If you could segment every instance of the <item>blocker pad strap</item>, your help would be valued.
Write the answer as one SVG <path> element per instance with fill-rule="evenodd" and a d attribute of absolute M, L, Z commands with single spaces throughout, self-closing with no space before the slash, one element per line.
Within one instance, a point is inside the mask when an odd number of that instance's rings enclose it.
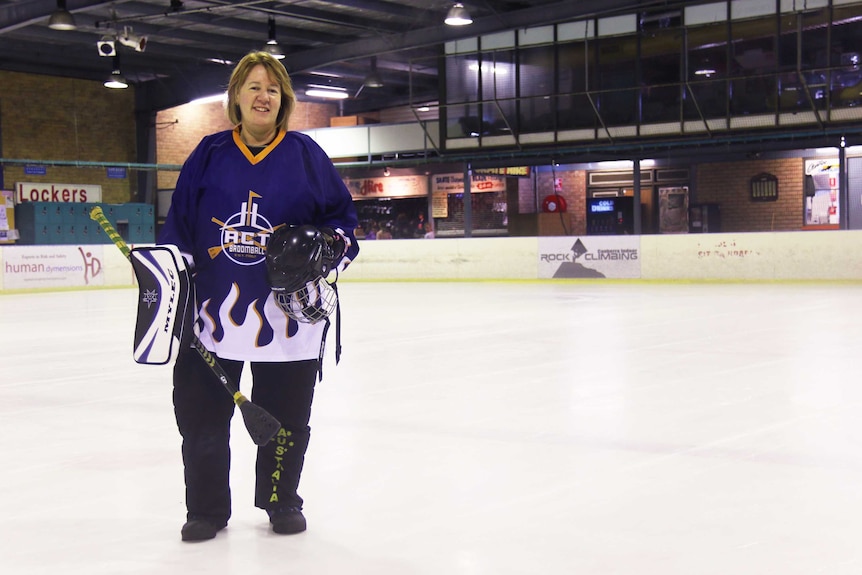
<path fill-rule="evenodd" d="M 137 319 L 134 337 L 134 358 L 137 363 L 163 365 L 175 360 L 181 347 L 190 345 L 192 336 L 193 290 L 190 273 L 177 247 L 173 245 L 161 245 L 152 247 L 138 247 L 131 251 L 130 258 L 139 287 Z"/>

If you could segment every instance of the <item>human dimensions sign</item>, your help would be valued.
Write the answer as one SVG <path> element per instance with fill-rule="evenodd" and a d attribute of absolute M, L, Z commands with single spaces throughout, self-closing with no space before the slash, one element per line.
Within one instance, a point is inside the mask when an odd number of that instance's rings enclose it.
<path fill-rule="evenodd" d="M 4 249 L 2 265 L 2 284 L 5 289 L 22 289 L 97 286 L 105 286 L 105 274 L 103 270 L 104 253 L 103 246 L 46 245 L 42 246 L 17 246 L 13 249 Z"/>
<path fill-rule="evenodd" d="M 19 182 L 16 186 L 15 193 L 15 204 L 30 202 L 56 202 L 77 203 L 102 202 L 102 190 L 101 185 L 84 184 L 42 183 Z"/>

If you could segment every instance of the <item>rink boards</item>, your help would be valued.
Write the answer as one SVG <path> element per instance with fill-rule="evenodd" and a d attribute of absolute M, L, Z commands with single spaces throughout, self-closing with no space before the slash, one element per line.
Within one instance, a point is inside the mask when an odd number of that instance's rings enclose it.
<path fill-rule="evenodd" d="M 422 240 L 362 241 L 360 255 L 341 279 L 347 281 L 432 280 L 436 281 L 618 279 L 673 281 L 773 281 L 790 280 L 809 281 L 862 280 L 862 231 L 811 231 L 803 232 L 696 234 L 629 236 L 584 236 L 497 238 L 462 238 Z M 112 245 L 57 245 L 23 246 L 0 246 L 0 291 L 20 291 L 96 287 L 120 287 L 134 285 L 134 277 L 123 255 Z"/>

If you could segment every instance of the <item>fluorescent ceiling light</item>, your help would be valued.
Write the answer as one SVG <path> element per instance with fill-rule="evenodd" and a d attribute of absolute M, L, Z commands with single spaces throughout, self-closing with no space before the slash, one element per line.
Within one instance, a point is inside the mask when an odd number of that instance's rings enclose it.
<path fill-rule="evenodd" d="M 227 94 L 225 93 L 221 93 L 195 99 L 188 103 L 193 104 L 205 104 L 217 102 L 225 102 Z"/>
<path fill-rule="evenodd" d="M 311 88 L 327 90 L 331 90 L 342 91 L 346 92 L 347 90 L 346 88 L 338 86 L 324 85 L 309 83 L 307 87 Z"/>
<path fill-rule="evenodd" d="M 600 169 L 633 169 L 633 161 L 629 160 L 615 160 L 613 161 L 601 161 L 596 163 L 596 167 Z"/>
<path fill-rule="evenodd" d="M 345 99 L 349 97 L 349 94 L 345 91 L 341 91 L 326 89 L 311 88 L 305 91 L 306 96 L 330 99 Z"/>
<path fill-rule="evenodd" d="M 339 74 L 322 71 L 310 71 L 309 74 L 323 77 L 338 78 L 343 77 Z"/>

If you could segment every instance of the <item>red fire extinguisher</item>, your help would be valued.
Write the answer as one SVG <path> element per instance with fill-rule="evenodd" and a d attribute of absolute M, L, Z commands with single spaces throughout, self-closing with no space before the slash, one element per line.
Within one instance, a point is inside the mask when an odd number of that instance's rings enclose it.
<path fill-rule="evenodd" d="M 567 210 L 567 206 L 565 198 L 558 194 L 552 194 L 545 197 L 542 204 L 543 211 L 549 213 L 564 212 Z"/>

